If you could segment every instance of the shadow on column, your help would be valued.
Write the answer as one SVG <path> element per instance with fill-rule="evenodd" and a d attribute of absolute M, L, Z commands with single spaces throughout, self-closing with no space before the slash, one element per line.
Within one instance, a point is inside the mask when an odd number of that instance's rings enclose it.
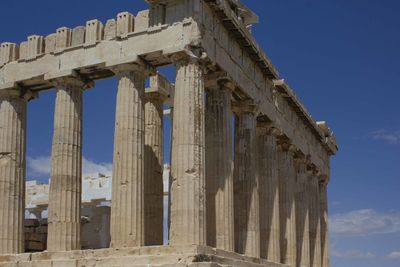
<path fill-rule="evenodd" d="M 144 222 L 145 244 L 146 246 L 159 245 L 163 245 L 163 167 L 160 163 L 158 158 L 151 146 L 145 144 L 145 167 L 144 171 L 145 175 L 144 182 L 144 212 L 145 210 Z"/>

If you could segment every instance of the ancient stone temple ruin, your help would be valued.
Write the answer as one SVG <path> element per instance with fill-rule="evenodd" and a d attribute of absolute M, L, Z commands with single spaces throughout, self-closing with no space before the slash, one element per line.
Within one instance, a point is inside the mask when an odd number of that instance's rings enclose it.
<path fill-rule="evenodd" d="M 315 122 L 285 81 L 280 78 L 277 71 L 251 34 L 251 27 L 259 18 L 238 0 L 147 0 L 150 8 L 135 15 L 125 11 L 104 23 L 98 20 L 87 21 L 85 26 L 73 28 L 63 27 L 46 36 L 32 35 L 20 44 L 2 42 L 0 54 L 0 266 L 14 267 L 175 266 L 300 266 L 329 267 L 327 209 L 327 185 L 329 181 L 329 158 L 337 152 L 335 137 L 325 122 Z M 82 97 L 86 89 L 94 87 L 95 81 L 113 76 L 118 78 L 113 164 L 110 218 L 110 243 L 107 249 L 82 250 Z M 47 251 L 24 254 L 25 157 L 27 105 L 43 91 L 55 89 L 56 93 L 51 170 L 48 207 Z M 163 155 L 163 107 L 171 106 L 172 128 L 171 171 L 169 208 L 168 245 L 163 245 L 163 190 L 162 177 Z M 169 65 L 176 67 L 176 79 L 173 85 L 156 73 L 157 69 Z M 150 88 L 145 90 L 145 81 L 149 76 L 152 81 Z"/>

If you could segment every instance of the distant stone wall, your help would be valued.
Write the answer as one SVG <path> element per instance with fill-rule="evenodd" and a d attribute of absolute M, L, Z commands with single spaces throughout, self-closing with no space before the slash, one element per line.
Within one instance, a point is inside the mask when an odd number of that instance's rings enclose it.
<path fill-rule="evenodd" d="M 25 219 L 24 229 L 25 235 L 25 251 L 28 252 L 38 252 L 46 250 L 47 238 L 47 219 Z"/>

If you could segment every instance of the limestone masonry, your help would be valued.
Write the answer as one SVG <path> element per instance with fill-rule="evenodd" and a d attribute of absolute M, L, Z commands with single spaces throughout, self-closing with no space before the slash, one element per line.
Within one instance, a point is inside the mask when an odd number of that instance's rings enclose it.
<path fill-rule="evenodd" d="M 259 18 L 238 0 L 147 0 L 150 8 L 135 14 L 123 12 L 104 23 L 95 19 L 75 28 L 63 27 L 46 36 L 32 35 L 20 44 L 2 42 L 0 46 L 0 267 L 52 267 L 205 266 L 258 266 L 329 267 L 327 187 L 330 175 L 330 159 L 337 151 L 335 136 L 325 122 L 316 122 L 301 103 L 287 83 L 283 80 L 251 34 L 251 28 Z M 86 89 L 95 87 L 95 80 L 118 77 L 112 182 L 99 176 L 94 183 L 105 183 L 96 190 L 88 190 L 88 179 L 82 177 L 82 98 Z M 27 105 L 46 90 L 56 90 L 50 185 L 28 185 L 27 217 L 25 221 L 26 118 Z M 168 197 L 165 202 L 163 186 L 163 134 L 171 134 L 171 174 L 167 177 Z M 173 85 L 158 72 L 158 67 L 173 65 L 176 69 L 176 79 Z M 163 114 L 169 114 L 173 126 L 170 133 L 163 132 Z M 168 208 L 168 222 L 163 224 L 165 203 Z M 29 186 L 44 194 L 29 195 Z M 150 78 L 150 88 L 145 88 L 146 78 Z M 164 231 L 168 233 L 167 246 L 163 237 Z M 41 217 L 47 207 L 47 217 Z"/>

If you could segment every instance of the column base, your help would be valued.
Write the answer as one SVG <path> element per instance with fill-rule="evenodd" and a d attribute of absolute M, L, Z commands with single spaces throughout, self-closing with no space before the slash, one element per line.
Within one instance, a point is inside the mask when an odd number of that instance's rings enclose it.
<path fill-rule="evenodd" d="M 182 267 L 223 267 L 227 266 L 234 267 L 289 267 L 286 265 L 271 263 L 265 260 L 248 257 L 234 253 L 206 247 L 193 245 L 191 246 L 158 246 L 134 248 L 114 249 L 84 250 L 65 252 L 51 252 L 31 253 L 12 255 L 6 255 L 0 256 L 0 267 L 47 267 L 51 266 L 64 267 L 75 267 L 79 266 L 92 267 L 143 267 L 155 266 L 160 267 L 171 267 L 175 266 Z"/>

